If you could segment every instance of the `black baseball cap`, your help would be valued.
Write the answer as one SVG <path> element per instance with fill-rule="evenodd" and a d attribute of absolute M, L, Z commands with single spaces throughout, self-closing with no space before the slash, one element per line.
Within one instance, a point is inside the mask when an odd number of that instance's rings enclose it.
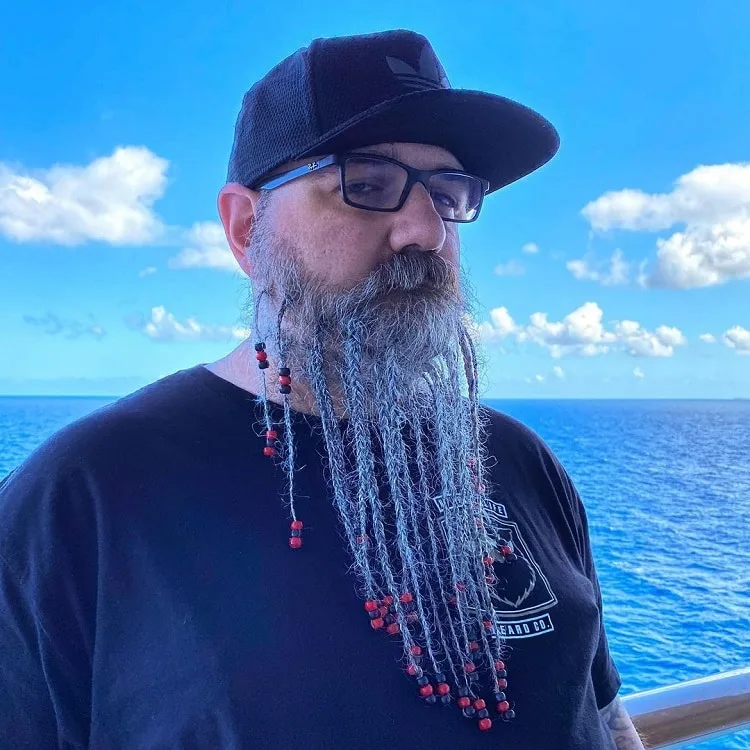
<path fill-rule="evenodd" d="M 560 146 L 556 129 L 538 113 L 510 99 L 484 92 L 451 88 L 444 70 L 427 38 L 409 30 L 393 30 L 374 34 L 316 39 L 282 61 L 245 93 L 237 120 L 227 179 L 254 188 L 263 178 L 287 162 L 341 152 L 386 142 L 413 142 L 441 146 L 453 154 L 469 172 L 490 181 L 490 193 L 523 177 L 550 161 Z"/>

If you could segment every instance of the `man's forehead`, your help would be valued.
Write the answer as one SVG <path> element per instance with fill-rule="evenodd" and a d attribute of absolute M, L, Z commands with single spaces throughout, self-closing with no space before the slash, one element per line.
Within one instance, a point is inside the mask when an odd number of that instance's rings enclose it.
<path fill-rule="evenodd" d="M 441 147 L 429 144 L 413 143 L 391 142 L 370 145 L 350 150 L 354 153 L 367 153 L 380 154 L 403 162 L 416 168 L 427 169 L 463 169 L 462 164 L 452 153 Z M 304 165 L 314 159 L 311 157 L 286 164 L 279 168 L 278 172 Z M 318 159 L 328 155 L 322 153 L 313 158 Z"/>
<path fill-rule="evenodd" d="M 409 143 L 390 143 L 377 144 L 354 150 L 358 152 L 373 153 L 381 154 L 402 161 L 415 167 L 427 169 L 450 168 L 462 169 L 461 163 L 452 153 L 441 147 L 429 144 Z"/>

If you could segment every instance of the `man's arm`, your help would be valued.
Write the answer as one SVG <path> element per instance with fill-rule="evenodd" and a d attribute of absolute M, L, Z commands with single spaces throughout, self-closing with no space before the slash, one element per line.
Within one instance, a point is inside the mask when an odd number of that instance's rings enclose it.
<path fill-rule="evenodd" d="M 599 712 L 603 720 L 610 730 L 617 750 L 647 750 L 625 708 L 617 696 L 613 701 Z"/>

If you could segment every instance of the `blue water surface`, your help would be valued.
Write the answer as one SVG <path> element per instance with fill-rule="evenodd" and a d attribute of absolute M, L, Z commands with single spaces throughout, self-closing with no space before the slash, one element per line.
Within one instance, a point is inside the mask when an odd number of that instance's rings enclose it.
<path fill-rule="evenodd" d="M 605 623 L 613 654 L 623 679 L 622 695 L 750 665 L 750 401 L 488 401 L 487 403 L 531 426 L 552 447 L 572 477 L 587 507 L 593 548 L 604 599 Z M 114 400 L 101 398 L 0 397 L 0 477 L 5 475 L 47 437 L 66 424 Z M 701 750 L 749 750 L 750 730 L 692 746 Z"/>

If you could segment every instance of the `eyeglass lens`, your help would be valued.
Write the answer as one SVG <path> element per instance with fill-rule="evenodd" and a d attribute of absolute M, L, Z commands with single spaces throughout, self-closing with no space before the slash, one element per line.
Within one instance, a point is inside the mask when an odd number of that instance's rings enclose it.
<path fill-rule="evenodd" d="M 379 160 L 358 157 L 354 158 L 350 157 L 344 161 L 344 187 L 345 197 L 348 202 L 359 207 L 372 210 L 393 210 L 399 205 L 408 177 L 408 172 L 402 167 L 393 163 Z M 483 188 L 481 181 L 469 175 L 458 173 L 445 172 L 434 175 L 428 180 L 429 192 L 436 210 L 442 218 L 452 221 L 470 221 L 475 218 L 482 200 Z"/>

